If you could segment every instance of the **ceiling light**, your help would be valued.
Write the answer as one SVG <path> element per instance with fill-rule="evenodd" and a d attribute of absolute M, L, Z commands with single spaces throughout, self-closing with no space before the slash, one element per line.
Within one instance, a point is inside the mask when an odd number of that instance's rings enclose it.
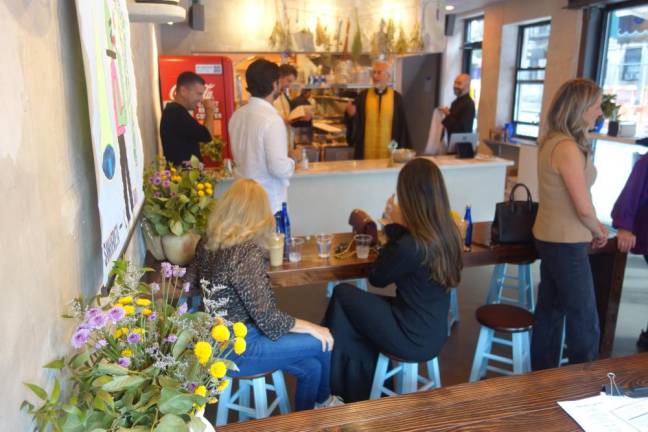
<path fill-rule="evenodd" d="M 449 4 L 445 6 L 445 10 L 448 11 L 452 11 L 456 8 L 454 7 L 456 6 L 452 5 Z"/>

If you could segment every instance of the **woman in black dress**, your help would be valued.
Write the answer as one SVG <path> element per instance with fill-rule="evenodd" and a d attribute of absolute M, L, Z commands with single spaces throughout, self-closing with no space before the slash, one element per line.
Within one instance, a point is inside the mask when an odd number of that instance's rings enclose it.
<path fill-rule="evenodd" d="M 392 283 L 396 284 L 396 297 L 386 297 L 368 293 L 348 284 L 341 284 L 336 287 L 328 307 L 325 320 L 335 339 L 331 376 L 333 392 L 348 402 L 368 399 L 378 354 L 384 352 L 412 362 L 428 361 L 438 355 L 447 337 L 447 322 L 449 306 L 449 287 L 458 286 L 462 264 L 462 250 L 460 234 L 451 216 L 445 184 L 437 166 L 427 159 L 414 159 L 405 165 L 399 174 L 397 188 L 398 204 L 392 196 L 386 203 L 385 216 L 393 222 L 385 227 L 387 239 L 369 273 L 370 285 L 382 288 Z"/>

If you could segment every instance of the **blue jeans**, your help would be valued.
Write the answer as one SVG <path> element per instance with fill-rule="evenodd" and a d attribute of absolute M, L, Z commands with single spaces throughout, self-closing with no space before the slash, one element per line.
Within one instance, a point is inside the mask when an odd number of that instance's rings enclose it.
<path fill-rule="evenodd" d="M 322 346 L 319 340 L 307 334 L 289 333 L 274 341 L 265 336 L 255 326 L 248 326 L 248 333 L 246 337 L 247 349 L 240 357 L 232 353 L 231 360 L 235 362 L 241 371 L 231 374 L 231 376 L 246 376 L 273 371 L 279 369 L 296 377 L 297 381 L 295 400 L 295 411 L 312 409 L 316 402 L 320 403 L 325 401 L 331 393 L 330 384 L 331 351 L 322 352 Z"/>
<path fill-rule="evenodd" d="M 541 277 L 536 308 L 531 347 L 532 365 L 533 370 L 537 370 L 556 367 L 559 365 L 560 347 L 564 319 L 566 316 L 566 341 L 570 363 L 579 363 L 592 361 L 598 358 L 599 341 L 600 337 L 599 322 L 593 280 L 586 243 L 571 244 L 567 243 L 553 243 L 536 240 L 536 249 L 541 259 Z"/>

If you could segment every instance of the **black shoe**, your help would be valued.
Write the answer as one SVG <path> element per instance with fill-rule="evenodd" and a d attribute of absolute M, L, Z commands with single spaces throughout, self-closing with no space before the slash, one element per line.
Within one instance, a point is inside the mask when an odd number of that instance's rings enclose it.
<path fill-rule="evenodd" d="M 636 343 L 637 346 L 645 350 L 648 350 L 648 330 L 644 331 L 642 331 L 639 338 Z"/>

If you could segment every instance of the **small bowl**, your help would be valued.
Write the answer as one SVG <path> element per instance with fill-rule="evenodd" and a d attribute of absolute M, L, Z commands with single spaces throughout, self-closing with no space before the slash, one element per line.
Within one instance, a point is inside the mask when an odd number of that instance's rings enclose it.
<path fill-rule="evenodd" d="M 411 160 L 416 156 L 416 152 L 413 150 L 404 148 L 402 149 L 397 149 L 393 151 L 392 156 L 394 162 L 399 163 L 405 163 Z"/>

